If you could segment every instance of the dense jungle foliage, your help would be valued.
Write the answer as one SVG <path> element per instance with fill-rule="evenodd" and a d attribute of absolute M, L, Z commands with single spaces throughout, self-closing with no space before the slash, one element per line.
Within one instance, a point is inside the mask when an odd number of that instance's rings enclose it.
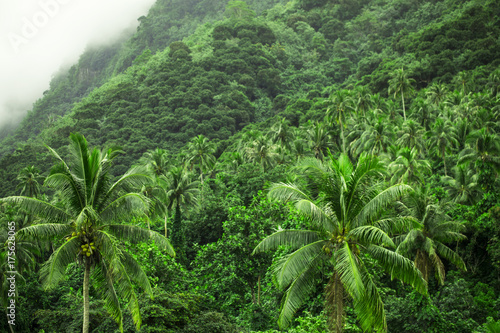
<path fill-rule="evenodd" d="M 494 0 L 247 0 L 158 0 L 128 39 L 88 48 L 75 65 L 56 74 L 47 90 L 17 128 L 0 136 L 0 240 L 0 305 L 6 319 L 9 287 L 9 227 L 16 222 L 16 326 L 0 321 L 1 332 L 80 332 L 88 324 L 90 332 L 366 332 L 500 332 L 500 323 L 500 41 L 500 4 Z"/>

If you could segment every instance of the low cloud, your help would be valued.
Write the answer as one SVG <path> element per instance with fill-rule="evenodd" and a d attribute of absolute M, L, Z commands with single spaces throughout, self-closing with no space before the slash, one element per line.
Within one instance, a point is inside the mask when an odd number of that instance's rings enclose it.
<path fill-rule="evenodd" d="M 33 102 L 42 96 L 43 91 L 47 90 L 52 76 L 61 66 L 76 62 L 88 44 L 112 42 L 126 29 L 138 25 L 137 18 L 147 13 L 154 0 L 108 0 L 104 1 L 90 0 L 18 0 L 18 1 L 0 1 L 0 128 L 20 120 L 32 106 Z"/>

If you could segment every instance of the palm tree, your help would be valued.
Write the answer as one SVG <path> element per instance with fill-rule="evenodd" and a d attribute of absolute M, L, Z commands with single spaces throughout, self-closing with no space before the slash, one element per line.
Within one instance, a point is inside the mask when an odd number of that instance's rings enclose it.
<path fill-rule="evenodd" d="M 429 150 L 433 150 L 435 155 L 440 156 L 443 162 L 444 166 L 444 170 L 445 176 L 447 176 L 446 157 L 446 152 L 450 152 L 458 143 L 456 136 L 456 131 L 449 120 L 444 121 L 442 118 L 438 118 L 435 123 L 430 132 L 426 132 L 429 139 Z"/>
<path fill-rule="evenodd" d="M 349 90 L 338 90 L 331 96 L 329 101 L 330 105 L 327 109 L 327 116 L 336 121 L 339 126 L 341 132 L 341 136 L 342 144 L 341 143 L 342 150 L 345 154 L 345 145 L 344 128 L 346 124 L 346 115 L 352 108 L 352 101 Z"/>
<path fill-rule="evenodd" d="M 169 160 L 168 157 L 168 153 L 164 149 L 156 148 L 155 150 L 146 152 L 142 159 L 150 170 L 155 176 L 158 176 L 166 174 L 168 169 L 168 164 Z"/>
<path fill-rule="evenodd" d="M 203 182 L 203 173 L 206 172 L 215 165 L 215 156 L 213 155 L 215 152 L 215 145 L 209 141 L 206 137 L 200 134 L 189 142 L 187 146 L 188 151 L 187 156 L 188 163 L 192 166 L 197 164 L 200 170 L 200 178 L 202 184 Z"/>
<path fill-rule="evenodd" d="M 469 135 L 472 131 L 472 126 L 470 122 L 467 118 L 458 118 L 456 124 L 455 123 L 456 132 L 456 136 L 458 145 L 457 147 L 458 151 L 461 151 L 465 149 L 468 141 Z"/>
<path fill-rule="evenodd" d="M 470 168 L 463 164 L 459 164 L 453 168 L 454 177 L 446 176 L 442 178 L 442 182 L 446 184 L 446 188 L 449 196 L 453 201 L 460 204 L 471 205 L 475 204 L 481 193 L 478 184 L 478 175 Z"/>
<path fill-rule="evenodd" d="M 289 245 L 294 252 L 280 259 L 276 272 L 277 281 L 281 287 L 288 287 L 283 297 L 278 323 L 283 328 L 289 324 L 293 315 L 314 289 L 316 280 L 315 275 L 323 266 L 327 272 L 332 272 L 330 280 L 326 288 L 326 306 L 333 331 L 343 332 L 343 305 L 345 292 L 353 300 L 354 308 L 363 330 L 387 331 L 382 299 L 366 265 L 367 255 L 376 260 L 390 275 L 410 284 L 423 294 L 427 293 L 426 284 L 421 275 L 410 260 L 388 249 L 395 247 L 387 232 L 401 229 L 403 225 L 402 220 L 386 218 L 380 219 L 381 214 L 387 206 L 412 189 L 406 185 L 397 185 L 387 188 L 381 187 L 382 173 L 385 166 L 375 157 L 361 155 L 355 167 L 346 155 L 342 153 L 336 161 L 330 153 L 329 160 L 324 162 L 310 158 L 299 164 L 298 169 L 303 171 L 309 180 L 313 195 L 309 195 L 307 189 L 302 189 L 292 183 L 278 183 L 271 186 L 269 196 L 275 199 L 294 202 L 298 211 L 310 220 L 310 230 L 280 230 L 261 241 L 255 249 L 254 253 L 275 249 L 283 245 Z"/>
<path fill-rule="evenodd" d="M 276 164 L 276 160 L 278 157 L 277 149 L 277 145 L 273 144 L 266 136 L 262 135 L 251 142 L 245 149 L 246 155 L 249 161 L 255 164 L 258 164 L 262 166 L 263 170 L 267 170 L 271 168 Z"/>
<path fill-rule="evenodd" d="M 105 305 L 123 332 L 123 317 L 119 296 L 126 300 L 134 322 L 138 330 L 141 324 L 138 299 L 133 286 L 141 287 L 151 296 L 152 290 L 147 277 L 133 257 L 121 248 L 121 241 L 137 242 L 154 240 L 158 246 L 172 256 L 176 255 L 168 240 L 159 234 L 136 226 L 117 222 L 126 221 L 136 214 L 145 214 L 149 208 L 149 202 L 145 196 L 139 193 L 133 193 L 128 189 L 140 187 L 150 179 L 140 168 L 132 168 L 113 183 L 109 172 L 113 159 L 122 151 L 117 148 L 111 148 L 107 150 L 90 149 L 84 137 L 79 134 L 70 134 L 70 155 L 66 161 L 48 146 L 49 151 L 59 162 L 52 169 L 44 184 L 62 193 L 60 206 L 34 198 L 20 196 L 3 198 L 2 201 L 14 203 L 30 213 L 39 216 L 43 222 L 26 227 L 17 232 L 17 239 L 58 239 L 64 241 L 52 254 L 40 271 L 43 284 L 46 288 L 52 288 L 64 277 L 67 266 L 77 260 L 84 272 L 83 291 L 84 306 L 83 333 L 89 333 L 89 286 L 91 278 L 104 300 Z"/>
<path fill-rule="evenodd" d="M 448 93 L 448 90 L 445 84 L 435 84 L 430 87 L 426 92 L 427 97 L 429 101 L 433 104 L 438 107 L 440 106 L 442 102 L 444 102 Z"/>
<path fill-rule="evenodd" d="M 388 146 L 392 141 L 394 137 L 393 126 L 388 122 L 386 118 L 381 117 L 372 125 L 367 123 L 365 130 L 361 136 L 359 140 L 357 140 L 353 146 L 354 150 L 359 153 L 362 151 L 369 151 L 373 154 L 379 155 L 381 151 L 385 152 Z"/>
<path fill-rule="evenodd" d="M 461 86 L 462 90 L 462 94 L 466 95 L 466 88 L 470 88 L 468 87 L 473 84 L 472 76 L 470 72 L 464 71 L 460 71 L 454 79 L 454 82 Z"/>
<path fill-rule="evenodd" d="M 419 152 L 417 153 L 422 153 L 424 149 L 424 140 L 422 140 L 424 133 L 424 129 L 417 123 L 410 119 L 404 122 L 400 131 L 398 131 L 398 138 L 396 144 L 410 148 L 410 149 L 414 148 Z"/>
<path fill-rule="evenodd" d="M 295 161 L 299 161 L 301 159 L 306 157 L 310 157 L 313 155 L 311 151 L 310 152 L 309 147 L 306 140 L 302 139 L 295 139 L 293 142 L 292 148 L 292 152 L 295 158 Z"/>
<path fill-rule="evenodd" d="M 429 131 L 430 125 L 434 119 L 437 108 L 436 106 L 430 103 L 422 98 L 416 98 L 413 103 L 412 107 L 413 111 L 412 114 L 412 118 L 416 119 L 420 124 L 424 128 Z"/>
<path fill-rule="evenodd" d="M 402 182 L 409 183 L 418 183 L 423 184 L 425 183 L 424 176 L 431 174 L 431 168 L 429 163 L 427 160 L 418 158 L 418 152 L 415 147 L 411 149 L 407 147 L 403 147 L 398 153 L 396 160 L 389 164 L 389 168 L 392 174 L 392 183 L 398 183 Z"/>
<path fill-rule="evenodd" d="M 33 197 L 35 198 L 39 196 L 40 192 L 40 183 L 43 179 L 43 176 L 40 175 L 39 169 L 34 166 L 29 166 L 21 169 L 16 179 L 21 182 L 17 187 L 22 187 L 20 195 L 26 195 L 29 197 Z"/>
<path fill-rule="evenodd" d="M 424 187 L 419 190 L 413 192 L 400 203 L 402 214 L 408 219 L 413 220 L 413 226 L 407 233 L 395 238 L 395 243 L 399 245 L 395 251 L 410 258 L 414 258 L 416 267 L 421 271 L 424 278 L 427 281 L 432 270 L 435 270 L 437 280 L 440 284 L 444 284 L 445 274 L 444 265 L 441 258 L 448 260 L 458 268 L 464 271 L 466 270 L 465 264 L 458 254 L 444 244 L 466 239 L 460 232 L 464 230 L 464 225 L 455 221 L 451 221 L 449 217 L 428 193 L 428 187 Z"/>
<path fill-rule="evenodd" d="M 162 177 L 163 185 L 166 192 L 166 199 L 168 203 L 168 211 L 175 209 L 173 229 L 171 238 L 172 242 L 178 253 L 181 260 L 185 260 L 184 246 L 185 248 L 185 239 L 184 230 L 182 222 L 182 207 L 193 206 L 197 204 L 197 196 L 199 193 L 199 186 L 200 182 L 191 180 L 191 175 L 184 167 L 174 167 L 170 169 L 167 177 Z"/>
<path fill-rule="evenodd" d="M 500 92 L 500 69 L 498 68 L 495 70 L 489 75 L 488 82 L 487 86 L 490 87 L 490 93 L 493 98 L 498 96 Z"/>
<path fill-rule="evenodd" d="M 318 122 L 314 124 L 310 124 L 310 127 L 307 129 L 306 134 L 309 144 L 310 148 L 314 154 L 315 157 L 322 160 L 330 147 L 331 149 L 333 145 L 332 145 L 330 132 L 327 127 L 324 123 Z"/>
<path fill-rule="evenodd" d="M 359 115 L 363 117 L 366 112 L 371 108 L 373 104 L 372 100 L 371 93 L 367 87 L 363 86 L 357 86 L 354 91 L 354 96 L 353 101 L 354 99 L 355 110 Z"/>
<path fill-rule="evenodd" d="M 294 139 L 293 131 L 290 127 L 289 121 L 284 117 L 282 117 L 273 125 L 269 133 L 273 142 L 279 144 L 283 147 L 287 149 L 291 149 L 291 143 Z"/>
<path fill-rule="evenodd" d="M 413 85 L 417 82 L 413 79 L 408 77 L 402 67 L 401 69 L 397 69 L 392 73 L 393 77 L 389 80 L 388 85 L 389 83 L 388 93 L 391 94 L 393 93 L 395 98 L 399 95 L 401 95 L 402 104 L 404 119 L 406 122 L 405 101 L 405 95 L 407 96 L 411 94 L 414 90 Z"/>
<path fill-rule="evenodd" d="M 475 166 L 479 169 L 479 183 L 486 188 L 486 192 L 490 189 L 492 185 L 491 181 L 495 178 L 497 173 L 500 168 L 500 138 L 495 134 L 487 132 L 485 128 L 472 132 L 468 138 L 468 143 L 472 144 L 472 148 L 466 148 L 461 152 L 461 156 L 458 162 L 460 164 L 467 162 L 474 162 Z"/>

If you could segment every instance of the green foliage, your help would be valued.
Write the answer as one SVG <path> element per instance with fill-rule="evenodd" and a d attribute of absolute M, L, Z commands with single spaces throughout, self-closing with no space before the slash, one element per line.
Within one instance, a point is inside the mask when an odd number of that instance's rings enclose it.
<path fill-rule="evenodd" d="M 124 257 L 135 261 L 148 278 L 133 282 L 135 291 L 148 280 L 155 300 L 136 293 L 145 332 L 276 331 L 283 291 L 278 286 L 289 280 L 288 274 L 274 274 L 294 251 L 281 245 L 275 253 L 249 257 L 254 247 L 268 235 L 283 229 L 309 229 L 312 221 L 292 207 L 269 202 L 263 195 L 270 183 L 293 183 L 328 213 L 335 209 L 320 205 L 329 199 L 323 186 L 329 181 L 314 182 L 314 178 L 301 178 L 294 167 L 307 157 L 326 161 L 344 152 L 356 166 L 366 153 L 379 156 L 381 175 L 372 186 L 362 186 L 365 200 L 380 189 L 400 182 L 412 186 L 428 185 L 428 200 L 420 214 L 406 201 L 407 211 L 397 205 L 385 205 L 373 217 L 388 237 L 367 225 L 349 235 L 358 241 L 386 244 L 380 250 L 358 255 L 368 274 L 352 274 L 362 279 L 369 277 L 383 302 L 388 332 L 485 332 L 496 330 L 500 273 L 498 135 L 500 131 L 498 44 L 500 9 L 494 0 L 443 1 L 305 0 L 246 0 L 158 0 L 140 20 L 137 30 L 107 46 L 89 47 L 74 65 L 55 74 L 49 87 L 16 130 L 0 134 L 0 196 L 25 195 L 24 205 L 0 203 L 0 240 L 6 240 L 6 223 L 13 219 L 20 231 L 48 235 L 60 230 L 58 226 L 37 227 L 47 215 L 60 220 L 75 202 L 68 203 L 69 188 L 42 187 L 42 180 L 49 175 L 46 184 L 63 185 L 63 167 L 48 173 L 56 158 L 47 153 L 44 143 L 64 157 L 74 148 L 67 146 L 69 133 L 83 132 L 91 145 L 124 147 L 125 153 L 112 158 L 113 166 L 106 166 L 107 181 L 115 183 L 123 173 L 132 176 L 124 191 L 137 194 L 125 200 L 136 214 L 142 199 L 141 215 L 125 219 L 136 226 L 116 232 L 129 239 L 116 244 Z M 45 292 L 36 277 L 45 260 L 59 256 L 68 245 L 61 239 L 26 241 L 17 241 L 19 279 L 26 282 L 18 291 L 19 311 L 16 332 L 81 331 L 84 273 L 72 262 L 59 274 L 60 284 Z M 443 286 L 429 278 L 429 300 L 390 280 L 391 270 L 378 259 L 392 255 L 389 246 L 401 244 L 389 235 L 408 236 L 414 246 L 406 255 L 415 260 L 417 249 L 424 249 L 439 272 L 448 274 Z M 311 296 L 296 307 L 297 318 L 290 321 L 289 332 L 325 331 L 330 313 L 323 311 L 325 287 L 335 285 L 331 266 L 324 265 L 312 281 Z M 90 327 L 96 332 L 117 332 L 118 326 L 105 310 L 106 303 L 90 296 Z M 345 301 L 344 332 L 359 332 L 369 321 L 357 302 Z M 157 232 L 171 238 L 179 255 L 176 261 L 161 250 L 162 237 L 155 244 L 135 242 L 140 238 Z M 127 291 L 117 302 L 123 310 L 123 331 L 136 332 L 133 317 L 138 318 L 137 309 L 129 314 Z M 456 223 L 466 226 L 457 230 L 468 238 L 458 243 L 434 230 Z M 139 182 L 128 170 L 137 164 L 149 178 Z M 79 225 L 96 216 L 91 209 L 73 220 Z M 6 246 L 0 248 L 0 271 L 5 268 Z M 443 257 L 435 246 L 441 242 L 450 247 Z M 109 223 L 122 224 L 124 215 L 110 216 Z M 408 217 L 396 219 L 399 229 L 387 221 L 398 213 Z M 45 207 L 38 218 L 25 209 Z M 464 264 L 468 271 L 457 273 L 449 270 Z M 90 286 L 90 295 L 97 295 L 101 289 Z M 10 328 L 0 321 L 0 332 Z M 370 311 L 380 311 L 381 307 L 371 306 Z"/>

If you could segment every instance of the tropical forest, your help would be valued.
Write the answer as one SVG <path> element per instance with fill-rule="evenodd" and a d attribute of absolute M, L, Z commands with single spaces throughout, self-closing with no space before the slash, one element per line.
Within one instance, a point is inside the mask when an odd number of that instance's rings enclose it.
<path fill-rule="evenodd" d="M 145 15 L 137 18 L 136 29 L 107 44 L 89 45 L 76 61 L 53 74 L 49 88 L 38 98 L 18 125 L 0 128 L 0 331 L 36 333 L 116 332 L 173 333 L 293 332 L 500 333 L 500 1 L 488 0 L 157 0 Z"/>

